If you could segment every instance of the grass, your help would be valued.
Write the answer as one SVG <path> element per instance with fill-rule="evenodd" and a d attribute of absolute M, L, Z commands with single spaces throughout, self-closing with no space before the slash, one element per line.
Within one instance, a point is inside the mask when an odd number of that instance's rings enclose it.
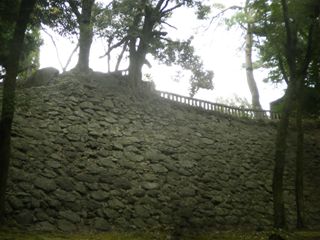
<path fill-rule="evenodd" d="M 124 232 L 116 232 L 100 233 L 96 232 L 74 233 L 51 233 L 29 232 L 25 232 L 17 230 L 3 229 L 0 232 L 0 240 L 167 240 L 172 239 L 169 234 L 155 232 L 151 233 L 133 232 L 126 233 Z M 186 235 L 178 239 L 180 240 L 268 240 L 268 236 L 272 233 L 270 232 L 250 232 L 228 231 L 223 231 L 221 232 L 214 232 L 206 233 L 198 235 Z M 293 233 L 285 232 L 280 232 L 280 234 L 284 239 L 289 240 L 320 240 L 320 232 L 304 231 L 306 232 L 297 232 Z"/>

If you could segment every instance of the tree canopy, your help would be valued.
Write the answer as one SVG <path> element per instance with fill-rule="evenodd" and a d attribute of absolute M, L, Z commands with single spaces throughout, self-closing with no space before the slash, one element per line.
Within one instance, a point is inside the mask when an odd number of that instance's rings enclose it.
<path fill-rule="evenodd" d="M 0 41 L 1 45 L 0 52 L 0 79 L 2 79 L 7 71 L 8 59 L 10 52 L 10 46 L 14 31 L 15 23 L 19 13 L 19 0 L 4 0 L 0 2 Z M 20 61 L 20 66 L 18 71 L 20 78 L 25 78 L 31 74 L 35 69 L 39 68 L 39 48 L 42 42 L 40 36 L 40 28 L 37 19 L 34 15 L 31 20 L 33 24 L 30 24 L 26 33 L 22 54 Z"/>
<path fill-rule="evenodd" d="M 108 45 L 108 49 L 105 55 L 109 58 L 112 51 L 116 49 L 121 49 L 116 66 L 116 70 L 118 70 L 120 63 L 124 56 L 127 56 L 129 60 L 129 73 L 134 83 L 141 79 L 141 70 L 143 65 L 148 63 L 147 55 L 150 54 L 161 62 L 168 65 L 175 64 L 179 65 L 183 68 L 192 72 L 190 94 L 194 95 L 198 88 L 205 88 L 212 89 L 212 83 L 213 73 L 204 69 L 203 64 L 199 56 L 197 56 L 191 43 L 191 39 L 183 40 L 173 40 L 168 34 L 166 27 L 173 27 L 169 22 L 170 17 L 174 14 L 175 10 L 181 7 L 193 7 L 199 12 L 204 11 L 205 7 L 201 4 L 201 1 L 172 1 L 168 0 L 150 1 L 133 1 L 124 0 L 120 1 L 113 1 L 102 11 L 97 19 L 96 29 L 99 36 L 104 37 Z"/>

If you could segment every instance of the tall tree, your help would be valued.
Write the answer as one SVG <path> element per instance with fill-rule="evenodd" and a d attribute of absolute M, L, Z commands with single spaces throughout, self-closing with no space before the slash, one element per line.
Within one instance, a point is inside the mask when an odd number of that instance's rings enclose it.
<path fill-rule="evenodd" d="M 11 44 L 7 67 L 6 76 L 4 79 L 3 93 L 2 108 L 0 126 L 0 198 L 0 218 L 3 219 L 4 215 L 5 197 L 10 157 L 11 133 L 13 117 L 14 117 L 15 103 L 15 98 L 16 78 L 18 73 L 19 61 L 22 51 L 25 34 L 30 18 L 32 12 L 36 3 L 36 0 L 21 0 L 19 13 L 16 21 L 15 28 Z"/>
<path fill-rule="evenodd" d="M 79 11 L 78 6 L 78 2 L 75 0 L 68 0 L 73 12 L 76 16 L 80 31 L 79 38 L 79 55 L 78 62 L 76 68 L 80 70 L 85 72 L 89 70 L 89 64 L 90 50 L 92 42 L 93 35 L 92 14 L 94 4 L 94 0 L 81 0 L 81 12 Z"/>
<path fill-rule="evenodd" d="M 245 65 L 246 71 L 247 81 L 252 98 L 252 107 L 255 109 L 261 110 L 262 108 L 260 103 L 259 94 L 258 88 L 254 77 L 253 70 L 252 52 L 253 48 L 253 44 L 254 24 L 254 18 L 253 14 L 250 9 L 249 2 L 251 0 L 246 0 L 244 8 L 244 11 L 246 19 L 246 24 L 245 51 Z"/>
<path fill-rule="evenodd" d="M 93 34 L 93 11 L 95 4 L 94 0 L 58 0 L 54 1 L 45 1 L 42 3 L 43 7 L 41 12 L 38 14 L 41 15 L 42 23 L 48 26 L 60 34 L 64 36 L 70 36 L 79 35 L 79 56 L 76 68 L 77 69 L 85 72 L 89 70 L 89 63 L 90 51 L 92 42 Z"/>
<path fill-rule="evenodd" d="M 105 54 L 107 57 L 111 51 L 119 47 L 123 47 L 119 57 L 122 58 L 125 50 L 129 59 L 129 73 L 132 87 L 136 87 L 141 80 L 142 74 L 142 66 L 148 62 L 146 58 L 147 54 L 151 54 L 157 59 L 168 64 L 172 64 L 174 62 L 167 61 L 172 55 L 176 55 L 181 50 L 180 46 L 184 46 L 184 50 L 189 49 L 188 54 L 184 60 L 189 62 L 188 70 L 192 71 L 193 77 L 191 80 L 194 86 L 201 78 L 201 82 L 207 82 L 206 86 L 212 89 L 212 81 L 213 73 L 204 70 L 203 65 L 199 57 L 195 57 L 194 50 L 191 45 L 191 41 L 175 41 L 171 40 L 166 31 L 165 26 L 174 27 L 168 21 L 175 10 L 183 6 L 200 8 L 202 5 L 200 1 L 181 0 L 177 1 L 173 0 L 142 0 L 137 1 L 123 0 L 112 2 L 112 12 L 109 8 L 105 20 L 107 20 L 106 24 L 100 24 L 100 29 L 102 25 L 106 30 L 104 35 L 108 37 L 113 43 Z M 199 69 L 191 68 L 191 62 L 194 62 Z M 170 53 L 168 54 L 168 49 L 170 49 Z M 120 64 L 118 60 L 117 66 Z M 188 65 L 184 64 L 185 68 Z M 197 89 L 197 86 L 192 89 Z"/>
<path fill-rule="evenodd" d="M 314 4 L 317 2 L 311 3 L 311 8 L 313 11 L 309 12 L 310 21 L 307 30 L 306 47 L 305 59 L 303 64 L 298 70 L 299 77 L 297 81 L 296 92 L 296 114 L 297 136 L 296 164 L 296 172 L 295 187 L 297 211 L 297 228 L 305 228 L 304 209 L 304 199 L 303 192 L 304 186 L 303 182 L 304 160 L 303 156 L 304 148 L 304 141 L 303 116 L 303 103 L 307 74 L 308 76 L 308 70 L 312 61 L 314 53 L 318 53 L 317 49 L 319 45 L 317 46 L 315 41 L 319 41 L 319 35 L 320 3 Z M 318 33 L 317 35 L 314 33 Z"/>
<path fill-rule="evenodd" d="M 13 36 L 14 32 L 14 28 L 16 19 L 19 13 L 19 0 L 4 0 L 0 2 L 0 40 L 1 44 L 0 53 L 0 79 L 3 79 L 5 75 L 8 62 L 8 57 L 10 53 L 11 40 Z M 19 74 L 19 78 L 24 78 L 28 76 L 39 67 L 39 50 L 41 43 L 40 35 L 39 26 L 38 22 L 36 18 L 32 18 L 32 24 L 28 25 L 28 30 L 26 33 L 22 54 L 20 60 Z"/>
<path fill-rule="evenodd" d="M 225 18 L 225 22 L 228 28 L 235 26 L 240 26 L 244 30 L 245 34 L 245 64 L 244 64 L 246 72 L 246 77 L 248 85 L 251 95 L 251 104 L 253 109 L 261 110 L 262 108 L 260 103 L 260 99 L 259 92 L 254 75 L 254 67 L 252 54 L 254 46 L 255 24 L 256 19 L 255 18 L 255 9 L 251 7 L 253 1 L 246 0 L 244 6 L 233 5 L 226 8 L 223 4 L 219 4 L 215 3 L 212 7 L 220 10 L 218 14 L 214 15 L 211 19 L 210 26 L 214 20 L 222 16 L 229 11 L 235 11 L 235 14 L 229 18 Z"/>
<path fill-rule="evenodd" d="M 275 154 L 275 164 L 273 176 L 274 224 L 275 228 L 282 228 L 286 227 L 285 208 L 283 194 L 283 174 L 284 174 L 289 118 L 295 108 L 297 111 L 296 118 L 298 130 L 297 139 L 297 152 L 296 156 L 297 168 L 296 172 L 297 176 L 296 186 L 297 204 L 297 227 L 303 227 L 303 183 L 302 173 L 303 161 L 303 139 L 301 107 L 300 103 L 302 98 L 303 91 L 305 86 L 313 55 L 317 52 L 314 43 L 317 41 L 314 36 L 314 27 L 319 15 L 319 8 L 316 4 L 318 2 L 313 0 L 303 1 L 289 1 L 285 0 L 270 2 L 256 0 L 255 6 L 261 17 L 261 25 L 260 34 L 264 36 L 265 40 L 260 48 L 261 57 L 269 66 L 273 66 L 275 70 L 270 72 L 272 75 L 276 74 L 286 81 L 288 87 L 285 94 L 281 119 L 279 123 L 276 139 Z M 297 101 L 299 104 L 292 104 Z"/>

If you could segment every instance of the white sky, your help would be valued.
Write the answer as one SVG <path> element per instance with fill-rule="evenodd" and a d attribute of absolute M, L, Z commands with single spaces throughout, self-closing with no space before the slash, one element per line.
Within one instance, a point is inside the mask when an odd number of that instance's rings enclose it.
<path fill-rule="evenodd" d="M 234 28 L 229 31 L 227 31 L 225 26 L 218 26 L 215 22 L 206 32 L 205 29 L 208 25 L 208 21 L 198 21 L 194 15 L 192 10 L 179 10 L 174 13 L 170 23 L 178 29 L 171 29 L 168 35 L 183 39 L 187 39 L 190 35 L 194 35 L 194 44 L 197 54 L 203 59 L 206 69 L 214 71 L 214 90 L 200 90 L 194 97 L 215 102 L 217 97 L 231 98 L 235 95 L 247 98 L 251 103 L 251 97 L 247 83 L 245 70 L 242 66 L 245 58 L 243 46 L 244 42 L 244 36 L 241 29 Z M 150 73 L 157 89 L 184 95 L 188 95 L 189 91 L 188 79 L 181 79 L 177 81 L 174 79 L 177 69 L 172 67 L 161 66 L 150 59 L 152 63 L 152 69 L 144 68 L 144 73 Z M 264 109 L 269 109 L 269 102 L 277 99 L 283 95 L 283 87 L 264 83 L 262 81 L 267 74 L 261 70 L 255 70 L 254 74 L 259 90 L 261 103 Z M 40 68 L 51 66 L 61 70 L 60 65 L 56 56 L 56 51 L 52 42 L 48 35 L 41 33 L 44 43 L 40 50 Z M 90 67 L 96 71 L 107 72 L 107 58 L 98 59 L 105 51 L 103 40 L 94 40 L 91 50 L 90 61 Z M 73 43 L 54 34 L 60 57 L 64 66 L 76 43 Z M 242 0 L 225 0 L 223 5 L 242 5 Z M 69 69 L 74 67 L 77 61 L 78 54 L 75 54 L 69 66 Z"/>

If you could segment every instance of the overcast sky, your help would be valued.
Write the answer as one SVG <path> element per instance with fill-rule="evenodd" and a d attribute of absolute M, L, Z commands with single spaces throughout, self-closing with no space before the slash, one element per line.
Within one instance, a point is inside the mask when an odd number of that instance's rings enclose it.
<path fill-rule="evenodd" d="M 243 66 L 245 58 L 243 46 L 244 42 L 244 38 L 243 31 L 238 28 L 234 28 L 228 31 L 224 25 L 218 25 L 215 21 L 208 29 L 209 21 L 198 21 L 195 16 L 192 10 L 181 9 L 175 12 L 170 23 L 174 25 L 177 29 L 170 29 L 168 35 L 187 40 L 190 35 L 194 35 L 194 45 L 197 53 L 203 59 L 206 69 L 214 71 L 214 90 L 210 91 L 206 90 L 200 90 L 194 97 L 215 102 L 217 98 L 231 98 L 235 95 L 246 98 L 250 101 L 251 97 L 247 84 L 245 70 Z M 157 89 L 184 95 L 188 95 L 189 84 L 187 78 L 180 78 L 177 82 L 177 68 L 157 65 L 157 62 L 152 61 L 152 69 L 144 68 L 144 72 L 151 74 Z M 275 100 L 283 95 L 283 88 L 261 82 L 267 73 L 260 70 L 256 70 L 254 74 L 259 88 L 261 102 L 264 109 L 269 109 L 269 102 Z M 41 33 L 45 44 L 41 47 L 40 54 L 40 62 L 41 68 L 51 66 L 61 70 L 52 41 L 45 33 Z M 104 44 L 102 40 L 94 40 L 91 52 L 90 66 L 93 70 L 107 72 L 107 58 L 99 59 L 105 50 Z M 59 53 L 63 66 L 66 62 L 75 45 L 69 40 L 64 39 L 55 34 L 54 37 L 59 50 Z M 226 5 L 242 5 L 242 0 L 226 0 L 222 2 Z M 76 64 L 77 58 L 76 53 L 70 65 L 70 69 Z"/>

